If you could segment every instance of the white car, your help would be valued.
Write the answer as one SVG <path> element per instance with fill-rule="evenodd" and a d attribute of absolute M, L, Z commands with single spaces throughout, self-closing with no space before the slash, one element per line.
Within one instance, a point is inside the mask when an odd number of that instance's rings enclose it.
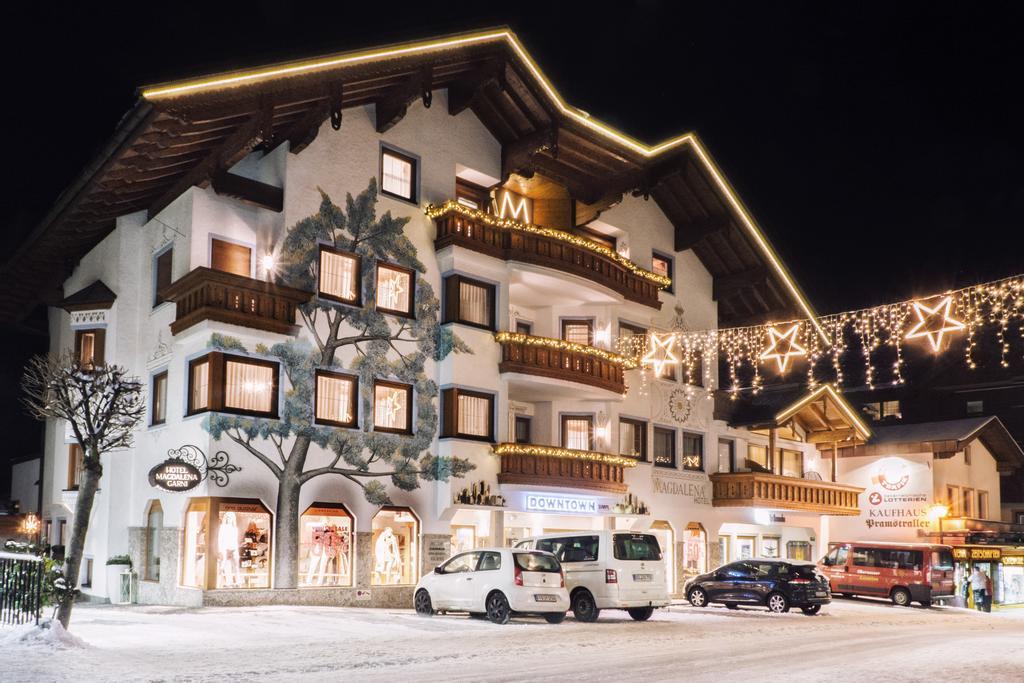
<path fill-rule="evenodd" d="M 657 538 L 653 534 L 624 531 L 603 530 L 552 534 L 522 540 L 516 547 L 553 552 L 558 557 L 564 569 L 573 612 L 577 620 L 587 622 L 596 621 L 602 609 L 625 609 L 634 620 L 644 621 L 650 618 L 655 608 L 670 605 L 665 563 Z"/>
<path fill-rule="evenodd" d="M 485 614 L 493 623 L 506 624 L 513 614 L 539 614 L 552 624 L 563 622 L 569 606 L 569 597 L 565 587 L 565 577 L 560 564 L 552 553 L 508 548 L 484 548 L 455 555 L 421 578 L 414 592 L 414 606 L 418 614 L 428 616 L 436 612 L 466 611 L 472 614 Z"/>

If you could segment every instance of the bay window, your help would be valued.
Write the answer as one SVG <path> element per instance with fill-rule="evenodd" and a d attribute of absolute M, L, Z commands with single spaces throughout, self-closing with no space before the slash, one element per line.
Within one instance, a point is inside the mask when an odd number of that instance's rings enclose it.
<path fill-rule="evenodd" d="M 457 322 L 495 331 L 495 289 L 493 285 L 456 275 L 450 275 L 444 279 L 444 323 Z"/>
<path fill-rule="evenodd" d="M 230 355 L 219 352 L 213 352 L 189 362 L 188 415 L 209 410 L 264 417 L 277 417 L 279 365 L 274 362 Z"/>
<path fill-rule="evenodd" d="M 593 444 L 594 420 L 593 415 L 563 415 L 561 419 L 561 438 L 563 448 L 578 450 L 592 450 Z"/>
<path fill-rule="evenodd" d="M 413 297 L 414 272 L 410 269 L 390 264 L 378 263 L 377 267 L 376 288 L 376 306 L 379 311 L 407 317 L 413 317 Z"/>
<path fill-rule="evenodd" d="M 442 390 L 443 421 L 441 437 L 454 437 L 490 441 L 494 441 L 494 423 L 493 414 L 494 398 L 493 394 L 454 388 Z"/>
<path fill-rule="evenodd" d="M 374 387 L 374 431 L 404 434 L 412 434 L 412 415 L 411 411 L 412 397 L 412 385 L 376 380 Z"/>
<path fill-rule="evenodd" d="M 357 410 L 358 380 L 357 376 L 319 370 L 316 373 L 315 398 L 315 418 L 318 423 L 347 428 L 353 428 L 357 426 Z"/>
<path fill-rule="evenodd" d="M 319 297 L 353 305 L 360 305 L 360 289 L 361 261 L 358 255 L 321 245 L 319 255 L 319 280 L 318 293 Z"/>

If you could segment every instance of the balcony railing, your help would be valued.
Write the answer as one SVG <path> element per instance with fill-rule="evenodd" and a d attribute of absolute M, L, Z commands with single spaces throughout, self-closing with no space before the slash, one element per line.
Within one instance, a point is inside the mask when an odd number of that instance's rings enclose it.
<path fill-rule="evenodd" d="M 494 335 L 502 351 L 499 373 L 519 373 L 579 383 L 621 394 L 626 390 L 624 371 L 635 366 L 633 361 L 626 357 L 596 348 L 561 340 L 522 334 L 502 332 Z"/>
<path fill-rule="evenodd" d="M 566 449 L 541 445 L 502 443 L 496 445 L 493 450 L 502 459 L 498 479 L 499 483 L 591 489 L 619 494 L 628 491 L 624 480 L 624 470 L 637 464 L 635 460 L 621 456 L 597 452 Z"/>
<path fill-rule="evenodd" d="M 579 276 L 613 290 L 625 298 L 659 310 L 661 306 L 657 292 L 671 283 L 670 279 L 642 268 L 606 246 L 564 231 L 541 227 L 500 218 L 450 201 L 439 207 L 428 207 L 427 215 L 435 220 L 437 228 L 436 249 L 456 245 L 498 258 L 552 268 Z"/>
<path fill-rule="evenodd" d="M 717 507 L 759 507 L 783 509 L 833 515 L 858 515 L 860 511 L 858 498 L 863 488 L 822 481 L 802 479 L 762 473 L 751 472 L 747 473 L 719 473 L 710 475 L 713 493 L 713 505 Z"/>
<path fill-rule="evenodd" d="M 283 334 L 294 334 L 299 330 L 295 323 L 297 306 L 312 297 L 309 292 L 199 266 L 166 288 L 162 294 L 166 300 L 174 301 L 176 305 L 176 318 L 170 327 L 173 335 L 205 320 L 213 320 Z"/>

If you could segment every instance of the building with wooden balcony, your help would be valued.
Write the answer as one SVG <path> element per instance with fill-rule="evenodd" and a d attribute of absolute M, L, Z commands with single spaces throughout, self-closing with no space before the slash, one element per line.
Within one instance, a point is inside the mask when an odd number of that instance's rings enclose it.
<path fill-rule="evenodd" d="M 509 30 L 502 28 L 313 58 L 305 62 L 146 86 L 108 144 L 1 267 L 0 316 L 15 321 L 37 302 L 49 304 L 52 350 L 73 348 L 83 362 L 123 364 L 146 384 L 147 412 L 133 449 L 106 467 L 85 554 L 100 568 L 110 555 L 132 553 L 142 602 L 180 605 L 282 603 L 407 606 L 418 577 L 449 554 L 486 545 L 506 545 L 547 530 L 622 529 L 656 536 L 665 556 L 669 592 L 678 593 L 687 576 L 753 554 L 808 558 L 823 550 L 825 519 L 865 506 L 833 473 L 826 442 L 842 448 L 865 438 L 833 392 L 745 425 L 717 412 L 718 364 L 713 350 L 696 359 L 702 369 L 691 375 L 671 365 L 658 375 L 637 364 L 651 334 L 815 316 L 807 299 L 705 146 L 693 132 L 650 145 L 609 127 L 566 102 Z M 65 545 L 74 512 L 62 495 L 77 461 L 66 424 L 47 429 L 44 516 L 52 543 Z M 112 591 L 99 571 L 82 591 L 101 598 Z M 175 469 L 195 474 L 176 489 L 162 476 Z M 338 562 L 320 562 L 326 542 L 338 550 Z"/>

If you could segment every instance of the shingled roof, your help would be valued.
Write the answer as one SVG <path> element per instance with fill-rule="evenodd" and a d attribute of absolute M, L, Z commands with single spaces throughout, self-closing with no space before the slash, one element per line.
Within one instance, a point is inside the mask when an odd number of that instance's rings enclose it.
<path fill-rule="evenodd" d="M 650 146 L 610 127 L 564 101 L 510 29 L 496 29 L 339 54 L 143 88 L 105 147 L 61 196 L 49 213 L 0 267 L 0 319 L 19 319 L 39 303 L 55 304 L 63 297 L 58 290 L 79 259 L 113 229 L 116 217 L 143 210 L 153 216 L 191 186 L 205 186 L 253 150 L 270 150 L 287 141 L 295 154 L 308 146 L 328 118 L 338 119 L 346 109 L 374 104 L 377 130 L 383 132 L 400 121 L 410 105 L 437 89 L 447 89 L 449 114 L 471 110 L 501 143 L 503 180 L 513 173 L 540 173 L 567 186 L 583 215 L 593 215 L 629 191 L 652 197 L 674 224 L 676 250 L 693 249 L 713 276 L 721 326 L 748 324 L 771 319 L 815 318 L 813 310 L 760 229 L 695 134 L 689 133 Z"/>

